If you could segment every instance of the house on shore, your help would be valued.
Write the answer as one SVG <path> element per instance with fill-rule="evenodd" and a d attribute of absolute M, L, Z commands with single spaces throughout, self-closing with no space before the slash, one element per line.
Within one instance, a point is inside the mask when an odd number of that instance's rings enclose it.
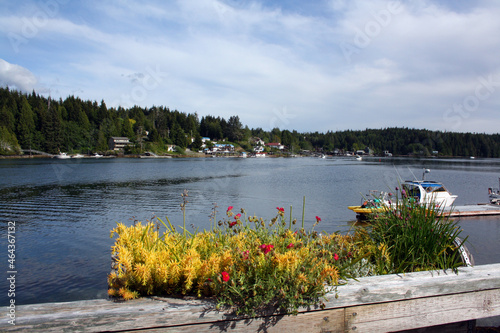
<path fill-rule="evenodd" d="M 110 150 L 116 150 L 114 151 L 122 150 L 127 146 L 131 144 L 131 143 L 128 137 L 111 137 L 108 141 L 108 145 Z"/>
<path fill-rule="evenodd" d="M 271 148 L 277 149 L 280 150 L 284 150 L 285 146 L 280 143 L 266 143 L 265 146 Z"/>

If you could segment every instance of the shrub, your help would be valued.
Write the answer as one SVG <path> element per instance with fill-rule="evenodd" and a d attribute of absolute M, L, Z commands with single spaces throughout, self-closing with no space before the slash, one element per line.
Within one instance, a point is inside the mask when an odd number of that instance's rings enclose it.
<path fill-rule="evenodd" d="M 397 196 L 391 208 L 379 213 L 370 220 L 368 227 L 357 230 L 363 240 L 362 241 L 374 255 L 373 259 L 376 265 L 378 274 L 386 274 L 438 269 L 455 269 L 462 264 L 459 248 L 466 240 L 456 245 L 456 241 L 462 232 L 457 222 L 444 213 L 444 208 L 440 208 L 433 204 L 422 204 L 411 198 L 402 190 Z"/>

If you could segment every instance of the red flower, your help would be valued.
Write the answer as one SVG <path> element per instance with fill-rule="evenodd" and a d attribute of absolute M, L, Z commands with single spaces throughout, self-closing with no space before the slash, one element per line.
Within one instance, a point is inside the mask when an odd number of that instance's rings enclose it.
<path fill-rule="evenodd" d="M 294 246 L 293 242 L 292 244 L 291 242 L 288 246 L 287 244 L 287 249 L 293 248 Z"/>
<path fill-rule="evenodd" d="M 229 222 L 229 227 L 232 227 L 236 225 L 238 223 L 235 221 L 230 223 Z"/>
<path fill-rule="evenodd" d="M 241 216 L 241 214 L 239 213 L 235 215 L 234 218 L 235 219 L 239 219 Z"/>
<path fill-rule="evenodd" d="M 283 207 L 279 208 L 281 207 L 276 207 L 276 209 L 280 212 L 284 212 L 284 208 Z"/>
<path fill-rule="evenodd" d="M 222 279 L 224 282 L 228 282 L 230 278 L 229 274 L 228 273 L 224 271 L 225 272 L 220 273 L 222 274 Z"/>
<path fill-rule="evenodd" d="M 315 217 L 317 222 L 320 222 L 321 220 L 322 219 L 318 216 Z"/>
<path fill-rule="evenodd" d="M 233 208 L 233 206 L 229 206 L 227 209 L 227 212 L 231 211 Z"/>
<path fill-rule="evenodd" d="M 244 251 L 242 255 L 243 260 L 248 260 L 249 256 L 249 251 L 247 250 L 248 251 Z"/>
<path fill-rule="evenodd" d="M 260 248 L 264 253 L 265 254 L 269 253 L 274 247 L 274 245 L 269 244 L 265 245 L 267 244 L 262 244 L 260 247 Z"/>
<path fill-rule="evenodd" d="M 337 260 L 335 261 L 339 260 L 339 257 L 337 253 L 335 253 L 334 256 L 334 260 Z"/>

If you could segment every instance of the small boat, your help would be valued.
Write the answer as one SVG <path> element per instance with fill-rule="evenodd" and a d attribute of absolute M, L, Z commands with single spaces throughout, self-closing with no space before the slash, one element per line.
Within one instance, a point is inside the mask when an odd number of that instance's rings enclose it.
<path fill-rule="evenodd" d="M 359 218 L 363 218 L 370 214 L 383 212 L 389 209 L 392 205 L 391 199 L 393 195 L 392 193 L 374 190 L 370 190 L 368 195 L 364 196 L 364 201 L 361 205 L 355 206 L 348 206 L 348 208 L 356 213 Z"/>
<path fill-rule="evenodd" d="M 59 159 L 69 159 L 71 158 L 68 154 L 63 152 L 59 152 L 59 154 L 55 155 L 54 154 L 54 158 Z"/>
<path fill-rule="evenodd" d="M 145 152 L 144 154 L 139 156 L 139 158 L 157 158 L 160 157 L 156 154 L 152 152 Z"/>
<path fill-rule="evenodd" d="M 361 161 L 362 160 L 362 156 L 358 155 L 357 154 L 355 158 L 357 161 Z"/>
<path fill-rule="evenodd" d="M 432 205 L 438 208 L 448 208 L 452 206 L 458 195 L 453 195 L 447 190 L 443 184 L 435 181 L 428 181 L 421 179 L 423 180 L 406 181 L 401 184 L 401 193 L 406 195 L 410 198 L 414 198 L 419 204 L 428 205 Z M 363 218 L 367 215 L 384 211 L 395 207 L 398 199 L 394 194 L 385 192 L 371 191 L 361 206 L 349 206 L 348 208 L 358 214 L 358 217 Z M 428 169 L 424 169 L 424 174 L 430 172 Z"/>
<path fill-rule="evenodd" d="M 71 158 L 82 158 L 85 156 L 81 154 L 74 154 L 76 155 L 72 155 Z"/>
<path fill-rule="evenodd" d="M 96 158 L 100 158 L 104 156 L 97 153 L 96 153 L 91 157 Z"/>
<path fill-rule="evenodd" d="M 488 188 L 488 192 L 489 198 L 490 203 L 493 204 L 500 205 L 500 177 L 499 180 L 499 188 Z"/>

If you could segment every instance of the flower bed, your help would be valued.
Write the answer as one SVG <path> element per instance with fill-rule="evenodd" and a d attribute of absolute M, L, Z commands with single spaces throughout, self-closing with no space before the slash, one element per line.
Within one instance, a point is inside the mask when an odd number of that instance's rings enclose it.
<path fill-rule="evenodd" d="M 216 224 L 214 207 L 212 228 L 208 231 L 189 233 L 184 226 L 178 230 L 167 220 L 167 224 L 159 219 L 145 224 L 137 223 L 129 227 L 120 224 L 110 233 L 118 235 L 112 251 L 117 260 L 117 270 L 109 275 L 109 295 L 126 299 L 136 298 L 142 295 L 193 295 L 197 297 L 213 297 L 218 307 L 231 307 L 238 314 L 254 315 L 263 312 L 296 313 L 300 306 L 322 306 L 322 297 L 348 278 L 397 272 L 403 269 L 417 270 L 443 268 L 455 268 L 461 265 L 458 247 L 453 243 L 459 231 L 454 222 L 444 217 L 436 221 L 436 216 L 429 214 L 429 208 L 406 202 L 408 209 L 401 206 L 381 217 L 369 228 L 357 228 L 349 235 L 319 233 L 313 230 L 322 219 L 316 216 L 316 223 L 310 231 L 295 227 L 296 223 L 290 216 L 287 221 L 283 208 L 277 207 L 277 215 L 268 222 L 255 216 L 247 217 L 243 209 L 235 215 L 232 207 L 228 207 L 225 218 Z M 418 247 L 419 239 L 433 236 L 431 243 Z M 167 230 L 160 234 L 159 230 L 164 226 Z M 403 256 L 398 251 L 404 251 L 409 255 Z M 401 224 L 401 216 L 408 227 Z M 426 251 L 433 251 L 434 255 L 428 255 Z"/>

